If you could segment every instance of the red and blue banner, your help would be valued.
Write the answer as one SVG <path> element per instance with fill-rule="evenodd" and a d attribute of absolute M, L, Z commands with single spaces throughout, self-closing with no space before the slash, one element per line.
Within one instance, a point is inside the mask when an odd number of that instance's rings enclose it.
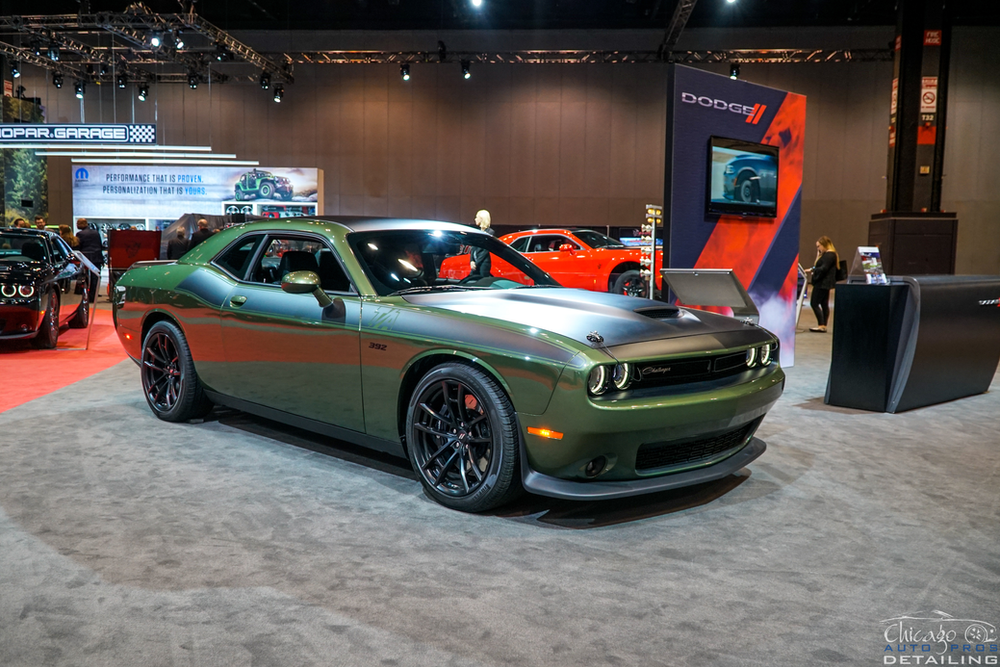
<path fill-rule="evenodd" d="M 670 268 L 732 268 L 760 310 L 760 325 L 780 336 L 782 365 L 791 365 L 794 360 L 795 315 L 806 102 L 805 96 L 762 86 L 687 67 L 673 65 L 668 76 L 668 106 L 664 209 L 664 224 Z M 722 168 L 712 164 L 711 138 L 717 137 L 778 147 L 775 218 L 709 213 L 711 169 Z M 748 187 L 742 195 L 734 180 L 732 197 L 760 198 L 761 192 Z"/>

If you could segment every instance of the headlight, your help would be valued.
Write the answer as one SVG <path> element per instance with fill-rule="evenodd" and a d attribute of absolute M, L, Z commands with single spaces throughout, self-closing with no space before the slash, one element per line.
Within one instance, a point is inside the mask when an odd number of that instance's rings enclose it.
<path fill-rule="evenodd" d="M 16 295 L 17 291 L 17 286 L 12 284 L 2 284 L 0 287 L 0 295 L 7 297 L 12 297 Z"/>
<path fill-rule="evenodd" d="M 767 366 L 771 364 L 772 358 L 771 354 L 772 352 L 772 348 L 770 344 L 764 344 L 760 349 L 760 366 Z"/>
<path fill-rule="evenodd" d="M 725 168 L 724 173 L 726 174 L 730 174 L 734 173 L 735 169 L 732 165 L 727 165 Z"/>
<path fill-rule="evenodd" d="M 588 390 L 591 395 L 602 395 L 607 389 L 608 372 L 606 366 L 596 366 L 590 373 L 588 377 L 587 386 Z"/>
<path fill-rule="evenodd" d="M 746 355 L 746 363 L 749 368 L 753 368 L 757 362 L 757 348 L 748 348 Z"/>
<path fill-rule="evenodd" d="M 630 363 L 622 363 L 615 366 L 612 375 L 612 380 L 615 386 L 619 390 L 626 390 L 631 383 L 633 378 L 633 369 Z"/>
<path fill-rule="evenodd" d="M 28 298 L 34 295 L 35 291 L 34 286 L 30 285 L 23 285 L 18 288 L 18 292 L 21 297 Z"/>

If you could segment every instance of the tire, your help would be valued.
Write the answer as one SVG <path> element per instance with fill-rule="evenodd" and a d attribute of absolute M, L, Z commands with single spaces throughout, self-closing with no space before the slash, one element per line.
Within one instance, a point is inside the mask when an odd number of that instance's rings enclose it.
<path fill-rule="evenodd" d="M 411 396 L 406 419 L 406 440 L 409 459 L 427 494 L 437 502 L 452 509 L 469 512 L 480 512 L 500 506 L 514 499 L 522 490 L 518 474 L 519 438 L 514 409 L 509 399 L 496 381 L 482 371 L 466 365 L 450 363 L 435 367 L 421 379 Z"/>
<path fill-rule="evenodd" d="M 35 347 L 42 349 L 54 349 L 57 345 L 59 333 L 59 296 L 54 292 L 50 292 L 48 305 L 37 333 L 32 342 Z"/>
<path fill-rule="evenodd" d="M 648 283 L 637 270 L 630 270 L 621 274 L 616 281 L 613 290 L 614 293 L 630 296 L 644 298 L 648 296 Z"/>
<path fill-rule="evenodd" d="M 271 199 L 274 193 L 274 186 L 269 182 L 265 182 L 260 184 L 258 192 L 260 197 L 266 199 Z"/>
<path fill-rule="evenodd" d="M 151 409 L 158 418 L 171 422 L 183 422 L 206 415 L 212 407 L 197 376 L 186 339 L 180 329 L 172 322 L 160 321 L 151 327 L 143 342 L 141 360 L 141 378 L 144 394 Z"/>
<path fill-rule="evenodd" d="M 235 191 L 235 199 L 238 201 L 243 201 L 245 198 L 244 194 L 241 190 L 237 189 Z"/>
<path fill-rule="evenodd" d="M 755 185 L 751 179 L 743 179 L 738 187 L 738 193 L 740 201 L 747 203 L 755 202 L 758 198 L 755 192 Z"/>
<path fill-rule="evenodd" d="M 82 329 L 87 327 L 89 323 L 89 301 L 88 290 L 84 288 L 81 301 L 75 314 L 68 324 L 69 328 Z"/>

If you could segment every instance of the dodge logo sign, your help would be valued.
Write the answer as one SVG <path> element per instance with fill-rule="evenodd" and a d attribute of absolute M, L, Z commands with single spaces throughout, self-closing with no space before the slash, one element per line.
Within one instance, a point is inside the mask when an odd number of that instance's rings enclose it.
<path fill-rule="evenodd" d="M 696 104 L 713 109 L 727 111 L 745 116 L 747 116 L 746 122 L 750 123 L 757 124 L 763 112 L 767 107 L 761 104 L 756 104 L 749 106 L 740 103 L 730 102 L 705 96 L 698 96 L 692 93 L 686 92 L 681 92 L 681 99 L 682 103 Z"/>

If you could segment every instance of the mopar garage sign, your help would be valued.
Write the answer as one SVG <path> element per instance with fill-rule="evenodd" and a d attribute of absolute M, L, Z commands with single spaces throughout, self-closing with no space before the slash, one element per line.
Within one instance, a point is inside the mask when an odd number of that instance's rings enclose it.
<path fill-rule="evenodd" d="M 7 144 L 44 144 L 59 143 L 74 144 L 151 145 L 156 143 L 156 124 L 28 124 L 16 123 L 0 125 L 0 146 Z"/>

